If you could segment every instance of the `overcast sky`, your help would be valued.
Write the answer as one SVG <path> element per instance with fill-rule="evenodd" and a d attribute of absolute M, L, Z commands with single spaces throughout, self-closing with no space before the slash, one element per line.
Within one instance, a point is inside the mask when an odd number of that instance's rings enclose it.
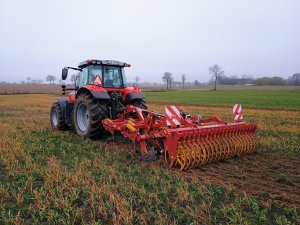
<path fill-rule="evenodd" d="M 143 81 L 151 81 L 162 82 L 161 78 L 166 71 L 172 72 L 176 80 L 180 80 L 181 74 L 185 73 L 188 81 L 205 81 L 209 80 L 208 67 L 214 64 L 218 64 L 224 69 L 227 76 L 235 75 L 272 76 L 276 75 L 287 77 L 300 70 L 300 0 L 294 0 L 151 0 L 87 0 L 83 1 L 73 0 L 0 0 L 0 80 L 21 82 L 29 76 L 33 79 L 43 79 L 50 74 L 60 77 L 63 66 L 77 66 L 79 62 L 89 58 L 118 60 L 131 63 L 132 67 L 126 69 L 128 80 L 132 81 L 136 75 Z"/>

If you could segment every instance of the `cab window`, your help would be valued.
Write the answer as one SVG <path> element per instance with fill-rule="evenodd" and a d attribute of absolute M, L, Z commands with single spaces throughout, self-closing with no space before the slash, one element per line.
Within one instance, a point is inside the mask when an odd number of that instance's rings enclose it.
<path fill-rule="evenodd" d="M 103 69 L 103 73 L 104 87 L 109 88 L 122 88 L 123 86 L 123 81 L 122 79 L 123 71 L 121 67 L 111 66 L 104 66 Z"/>

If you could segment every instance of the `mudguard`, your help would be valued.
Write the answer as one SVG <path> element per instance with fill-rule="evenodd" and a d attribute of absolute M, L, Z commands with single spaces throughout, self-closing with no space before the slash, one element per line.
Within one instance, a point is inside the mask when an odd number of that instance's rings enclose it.
<path fill-rule="evenodd" d="M 145 96 L 143 92 L 132 92 L 128 93 L 125 100 L 125 104 L 126 104 L 135 100 L 141 99 L 145 99 Z"/>
<path fill-rule="evenodd" d="M 74 105 L 73 103 L 69 103 L 68 100 L 69 99 L 63 98 L 57 98 L 57 100 L 56 100 L 59 104 L 61 109 L 62 117 L 63 117 L 66 124 L 71 125 L 71 114 L 73 113 L 71 113 L 73 109 L 73 105 Z"/>
<path fill-rule="evenodd" d="M 110 98 L 109 94 L 106 92 L 98 92 L 90 91 L 94 98 L 97 99 L 109 100 Z"/>
<path fill-rule="evenodd" d="M 66 108 L 67 102 L 68 104 L 68 99 L 64 98 L 57 98 L 56 100 L 59 104 L 61 109 L 62 115 L 63 113 L 63 118 L 65 118 Z"/>
<path fill-rule="evenodd" d="M 76 96 L 78 96 L 82 94 L 87 92 L 92 94 L 95 99 L 109 100 L 110 98 L 110 97 L 106 90 L 102 88 L 96 87 L 98 88 L 95 88 L 91 85 L 87 85 L 82 87 L 77 91 Z"/>

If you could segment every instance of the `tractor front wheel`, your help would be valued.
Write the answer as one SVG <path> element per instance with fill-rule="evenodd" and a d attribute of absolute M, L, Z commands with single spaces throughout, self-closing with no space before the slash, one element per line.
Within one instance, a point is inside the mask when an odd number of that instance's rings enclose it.
<path fill-rule="evenodd" d="M 73 125 L 76 132 L 79 136 L 86 138 L 95 138 L 100 136 L 104 131 L 103 125 L 102 124 L 102 120 L 106 117 L 107 113 L 107 107 L 104 103 L 97 100 L 90 94 L 86 93 L 78 97 L 76 101 L 74 106 L 73 119 Z"/>
<path fill-rule="evenodd" d="M 52 104 L 50 116 L 51 125 L 53 129 L 62 130 L 67 130 L 69 128 L 67 124 L 65 123 L 64 118 L 62 112 L 62 110 L 59 103 L 57 102 L 56 102 Z"/>

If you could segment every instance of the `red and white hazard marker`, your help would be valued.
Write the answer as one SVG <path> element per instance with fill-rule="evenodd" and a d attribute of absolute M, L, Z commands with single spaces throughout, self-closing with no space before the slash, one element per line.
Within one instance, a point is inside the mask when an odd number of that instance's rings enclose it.
<path fill-rule="evenodd" d="M 167 126 L 176 127 L 182 123 L 180 123 L 181 119 L 180 112 L 178 107 L 173 105 L 171 106 L 165 106 L 165 110 L 166 116 Z"/>
<path fill-rule="evenodd" d="M 93 82 L 96 86 L 102 86 L 102 82 L 100 76 L 98 75 L 96 75 Z"/>
<path fill-rule="evenodd" d="M 235 122 L 239 122 L 243 121 L 242 107 L 241 104 L 234 104 L 232 108 L 233 110 L 233 118 Z"/>

